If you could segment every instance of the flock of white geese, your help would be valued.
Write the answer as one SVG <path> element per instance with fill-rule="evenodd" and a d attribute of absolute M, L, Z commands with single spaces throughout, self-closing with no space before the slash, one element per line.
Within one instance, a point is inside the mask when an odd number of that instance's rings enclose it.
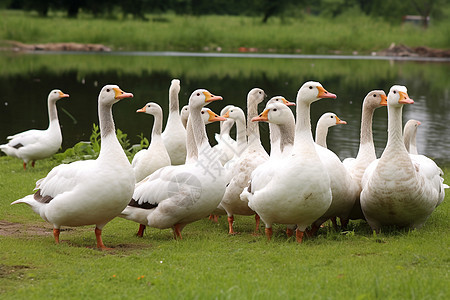
<path fill-rule="evenodd" d="M 380 89 L 368 93 L 363 102 L 362 109 L 360 145 L 356 158 L 348 158 L 343 161 L 325 146 L 328 127 L 346 123 L 332 113 L 325 113 L 318 122 L 315 142 L 311 130 L 310 105 L 319 99 L 336 98 L 335 94 L 329 92 L 318 82 L 310 81 L 303 84 L 298 91 L 295 104 L 280 96 L 272 97 L 261 114 L 256 107 L 266 96 L 262 88 L 251 89 L 247 97 L 247 117 L 241 108 L 231 105 L 224 107 L 220 117 L 205 107 L 209 102 L 223 100 L 204 89 L 195 90 L 190 96 L 188 106 L 179 109 L 180 80 L 173 79 L 169 91 L 169 117 L 162 133 L 162 108 L 152 101 L 137 111 L 153 115 L 154 121 L 149 148 L 135 154 L 131 165 L 116 137 L 112 111 L 113 104 L 134 94 L 123 92 L 117 85 L 105 85 L 98 96 L 98 110 L 101 138 L 101 150 L 97 159 L 62 164 L 52 169 L 47 176 L 36 182 L 36 192 L 12 203 L 24 203 L 52 225 L 55 242 L 59 244 L 60 226 L 94 225 L 98 248 L 106 249 L 101 236 L 103 227 L 117 216 L 140 223 L 138 235 L 142 236 L 146 226 L 163 229 L 172 227 L 175 239 L 182 238 L 181 231 L 187 224 L 209 216 L 228 215 L 229 234 L 234 234 L 234 215 L 255 215 L 257 233 L 261 219 L 265 225 L 265 234 L 269 240 L 272 236 L 272 223 L 286 224 L 287 236 L 295 235 L 297 242 L 302 242 L 304 233 L 313 236 L 324 222 L 331 219 L 336 227 L 338 217 L 344 229 L 351 219 L 365 219 L 373 230 L 378 232 L 382 226 L 420 228 L 434 210 L 444 200 L 446 186 L 443 181 L 443 172 L 431 159 L 417 153 L 415 133 L 420 122 L 412 120 L 402 129 L 402 107 L 414 103 L 408 96 L 406 86 L 393 85 L 387 95 Z M 55 101 L 69 96 L 58 90 L 52 90 L 48 96 L 49 124 L 48 130 L 31 130 L 8 137 L 9 143 L 0 146 L 5 154 L 22 159 L 24 168 L 30 162 L 53 155 L 60 147 L 62 140 Z M 375 109 L 388 105 L 388 135 L 387 144 L 380 158 L 376 157 L 372 134 L 372 118 Z M 271 145 L 270 154 L 261 145 L 258 122 L 269 122 Z M 217 143 L 213 148 L 208 140 L 205 124 L 221 120 L 220 134 L 216 134 Z M 230 137 L 230 129 L 236 125 L 236 139 Z M 296 117 L 290 107 L 296 105 Z"/>

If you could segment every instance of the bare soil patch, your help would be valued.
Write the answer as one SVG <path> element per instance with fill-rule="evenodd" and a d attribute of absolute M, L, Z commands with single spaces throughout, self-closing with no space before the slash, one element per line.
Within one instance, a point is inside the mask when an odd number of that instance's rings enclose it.
<path fill-rule="evenodd" d="M 43 224 L 38 226 L 37 225 L 33 225 L 18 223 L 11 222 L 3 220 L 0 220 L 0 236 L 12 236 L 33 235 L 52 235 L 53 230 L 52 227 L 45 223 L 41 223 Z"/>

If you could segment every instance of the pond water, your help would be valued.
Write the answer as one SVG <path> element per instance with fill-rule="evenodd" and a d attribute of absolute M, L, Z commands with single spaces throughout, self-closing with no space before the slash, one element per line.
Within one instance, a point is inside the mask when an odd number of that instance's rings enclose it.
<path fill-rule="evenodd" d="M 59 101 L 57 105 L 63 134 L 63 150 L 80 141 L 89 139 L 93 123 L 97 123 L 97 96 L 102 86 L 109 83 L 118 84 L 122 89 L 135 95 L 131 100 L 124 100 L 114 106 L 115 126 L 125 132 L 132 143 L 138 143 L 140 133 L 149 138 L 153 120 L 151 116 L 135 112 L 149 101 L 160 103 L 166 115 L 168 107 L 168 89 L 172 78 L 181 79 L 180 106 L 186 105 L 192 91 L 198 88 L 205 88 L 225 99 L 219 103 L 211 103 L 210 108 L 217 113 L 227 104 L 233 104 L 245 108 L 246 96 L 249 90 L 255 87 L 261 87 L 269 97 L 281 94 L 291 101 L 295 101 L 296 92 L 305 81 L 311 80 L 320 81 L 328 91 L 337 94 L 338 99 L 318 101 L 311 106 L 311 117 L 313 129 L 321 114 L 330 111 L 335 113 L 349 124 L 331 128 L 328 137 L 328 145 L 341 159 L 355 156 L 358 150 L 362 100 L 369 91 L 381 88 L 387 93 L 392 85 L 401 84 L 407 86 L 409 95 L 416 103 L 404 107 L 403 113 L 404 123 L 409 119 L 417 119 L 423 123 L 418 130 L 417 140 L 419 152 L 433 158 L 440 165 L 450 166 L 450 81 L 450 61 L 404 61 L 343 58 L 337 59 L 310 56 L 304 57 L 240 56 L 236 57 L 184 56 L 137 55 L 132 53 L 112 54 L 13 54 L 1 53 L 0 61 L 0 143 L 4 143 L 8 135 L 32 128 L 45 129 L 48 125 L 46 99 L 50 90 L 58 88 L 69 94 L 70 98 Z M 381 154 L 386 144 L 387 132 L 387 112 L 384 107 L 375 111 L 373 129 L 377 155 Z M 264 146 L 269 147 L 267 124 L 260 124 L 261 132 Z M 207 126 L 211 144 L 215 143 L 213 136 L 218 130 L 218 123 Z M 261 103 L 260 112 L 265 107 Z"/>

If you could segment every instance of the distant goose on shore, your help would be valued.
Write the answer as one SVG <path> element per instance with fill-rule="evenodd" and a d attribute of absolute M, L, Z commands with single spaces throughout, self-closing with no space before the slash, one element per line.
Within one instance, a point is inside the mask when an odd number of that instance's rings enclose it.
<path fill-rule="evenodd" d="M 50 92 L 48 96 L 48 105 L 49 127 L 45 130 L 41 130 L 33 129 L 12 135 L 6 138 L 10 141 L 6 144 L 0 145 L 0 150 L 9 156 L 16 157 L 23 160 L 23 168 L 26 169 L 27 164 L 30 160 L 33 168 L 36 160 L 43 159 L 51 156 L 57 152 L 61 146 L 62 140 L 62 136 L 56 106 L 56 101 L 70 96 L 62 92 L 61 90 L 55 89 Z"/>

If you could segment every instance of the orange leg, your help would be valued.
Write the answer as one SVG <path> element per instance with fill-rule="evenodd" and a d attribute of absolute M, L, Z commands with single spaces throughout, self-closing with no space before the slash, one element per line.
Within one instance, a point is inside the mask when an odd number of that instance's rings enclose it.
<path fill-rule="evenodd" d="M 26 170 L 26 167 L 27 163 L 25 162 L 23 162 L 23 169 Z"/>
<path fill-rule="evenodd" d="M 146 227 L 146 225 L 140 224 L 139 230 L 138 231 L 136 235 L 139 237 L 143 237 L 144 232 Z"/>
<path fill-rule="evenodd" d="M 261 217 L 257 214 L 255 214 L 255 230 L 253 234 L 254 235 L 259 235 L 260 218 Z"/>
<path fill-rule="evenodd" d="M 179 238 L 180 240 L 182 239 L 181 232 L 182 227 L 180 223 L 178 223 L 173 226 L 174 237 L 175 239 Z"/>
<path fill-rule="evenodd" d="M 97 243 L 97 248 L 101 249 L 102 250 L 109 250 L 112 248 L 107 248 L 103 243 L 101 235 L 102 234 L 102 230 L 97 228 L 95 228 L 95 232 Z"/>
<path fill-rule="evenodd" d="M 266 226 L 265 231 L 265 233 L 268 241 L 270 241 L 272 237 L 273 233 L 272 228 L 267 228 Z"/>
<path fill-rule="evenodd" d="M 229 234 L 232 235 L 237 234 L 237 232 L 235 232 L 233 228 L 234 216 L 229 216 L 228 218 L 229 230 Z"/>
<path fill-rule="evenodd" d="M 56 245 L 57 244 L 59 244 L 59 239 L 60 229 L 58 229 L 54 228 L 53 231 L 53 233 Z"/>
<path fill-rule="evenodd" d="M 287 228 L 286 231 L 287 236 L 290 237 L 293 235 L 293 229 L 289 228 Z"/>
<path fill-rule="evenodd" d="M 298 243 L 302 243 L 302 239 L 303 239 L 304 232 L 303 232 L 298 229 L 296 229 L 296 239 Z"/>
<path fill-rule="evenodd" d="M 35 165 L 35 160 L 33 160 L 32 162 L 32 166 L 34 169 Z"/>
<path fill-rule="evenodd" d="M 217 223 L 218 221 L 218 217 L 220 216 L 212 214 L 209 216 L 209 220 L 214 222 Z"/>

